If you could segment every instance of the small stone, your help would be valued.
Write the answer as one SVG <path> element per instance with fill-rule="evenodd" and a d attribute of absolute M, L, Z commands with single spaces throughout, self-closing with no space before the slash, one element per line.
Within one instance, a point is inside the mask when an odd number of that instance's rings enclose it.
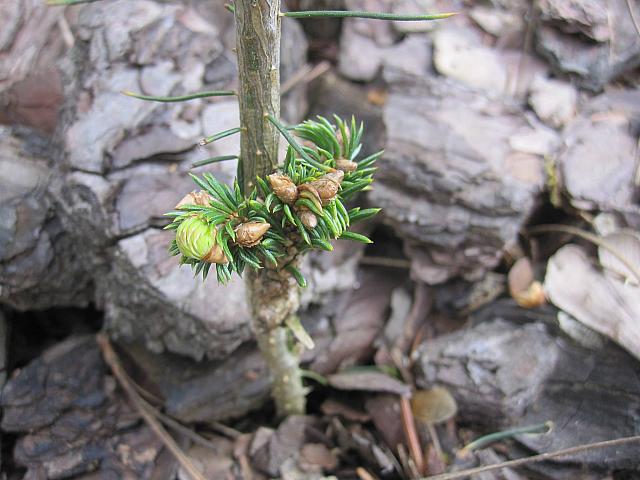
<path fill-rule="evenodd" d="M 563 132 L 562 140 L 565 146 L 558 155 L 558 162 L 565 190 L 573 206 L 580 209 L 613 212 L 629 216 L 627 221 L 632 221 L 636 228 L 640 228 L 640 208 L 636 200 L 637 186 L 634 181 L 637 174 L 637 135 L 633 131 L 635 120 L 640 114 L 640 92 L 636 90 L 623 91 L 619 90 L 612 90 L 607 93 L 593 98 L 584 108 L 582 114 L 567 125 Z"/>
<path fill-rule="evenodd" d="M 429 71 L 431 60 L 431 42 L 427 36 L 420 34 L 411 34 L 398 42 L 390 26 L 384 25 L 388 22 L 374 22 L 364 23 L 358 19 L 350 19 L 345 22 L 340 41 L 339 64 L 340 73 L 351 80 L 370 81 L 374 79 L 382 67 L 392 67 L 408 73 L 423 75 Z M 429 28 L 435 22 L 401 22 L 405 27 L 409 24 L 419 24 L 424 28 Z M 363 2 L 364 10 L 373 10 L 372 1 Z"/>
<path fill-rule="evenodd" d="M 573 118 L 576 112 L 576 107 L 578 96 L 577 90 L 571 84 L 557 80 L 536 76 L 531 85 L 531 90 L 529 98 L 529 103 L 535 112 L 542 121 L 555 128 L 560 128 Z"/>
<path fill-rule="evenodd" d="M 382 62 L 382 57 L 381 50 L 371 38 L 358 34 L 351 25 L 345 21 L 345 26 L 341 35 L 340 44 L 339 70 L 342 75 L 352 80 L 369 81 L 373 80 L 378 72 Z"/>
<path fill-rule="evenodd" d="M 598 0 L 541 0 L 538 5 L 542 19 L 551 22 L 560 22 L 561 28 L 568 33 L 579 32 L 598 42 L 605 42 L 611 38 L 611 30 L 609 26 L 608 9 L 607 4 Z"/>
<path fill-rule="evenodd" d="M 499 263 L 505 249 L 517 241 L 518 232 L 537 204 L 537 197 L 544 185 L 542 154 L 517 151 L 512 144 L 511 138 L 534 136 L 540 127 L 532 127 L 530 119 L 510 101 L 488 97 L 484 92 L 472 90 L 445 77 L 414 77 L 388 72 L 385 78 L 390 86 L 389 98 L 384 108 L 387 144 L 384 156 L 379 160 L 375 186 L 369 194 L 372 204 L 383 208 L 383 219 L 405 240 L 405 248 L 412 261 L 412 275 L 429 284 L 441 283 L 457 275 L 470 279 L 478 279 Z M 528 141 L 525 145 L 529 151 L 537 150 Z"/>
<path fill-rule="evenodd" d="M 512 32 L 521 30 L 523 22 L 522 17 L 518 15 L 516 9 L 504 10 L 480 5 L 472 8 L 469 14 L 472 19 L 485 31 L 490 34 L 499 37 L 511 31 Z"/>
<path fill-rule="evenodd" d="M 513 135 L 509 138 L 509 143 L 512 149 L 518 152 L 539 155 L 548 155 L 554 152 L 558 146 L 560 141 L 558 134 L 554 131 L 548 128 L 539 125 L 535 130 L 531 130 Z"/>
<path fill-rule="evenodd" d="M 547 326 L 555 321 L 555 311 L 542 309 L 536 317 L 543 321 L 524 321 L 527 316 L 520 307 L 495 303 L 475 319 L 475 326 L 423 342 L 414 355 L 415 377 L 418 388 L 428 388 L 434 385 L 442 385 L 450 389 L 459 406 L 458 418 L 464 421 L 479 421 L 486 425 L 488 430 L 499 429 L 505 424 L 531 425 L 551 421 L 560 426 L 549 435 L 520 435 L 517 441 L 537 452 L 548 452 L 596 441 L 611 439 L 635 434 L 636 410 L 640 405 L 640 383 L 636 381 L 640 370 L 638 362 L 624 351 L 611 345 L 602 350 L 590 350 L 552 334 Z M 580 455 L 581 469 L 587 465 L 599 468 L 637 468 L 637 445 L 621 446 L 614 455 L 604 450 L 594 450 Z M 555 478 L 568 478 L 565 472 Z"/>
<path fill-rule="evenodd" d="M 488 47 L 482 46 L 479 37 L 469 30 L 453 27 L 437 30 L 434 36 L 434 62 L 436 70 L 441 74 L 455 79 L 469 86 L 491 92 L 502 93 L 507 89 L 508 72 L 496 51 Z"/>
<path fill-rule="evenodd" d="M 537 24 L 535 38 L 537 52 L 547 59 L 555 71 L 570 75 L 575 79 L 578 86 L 595 91 L 601 91 L 607 83 L 640 65 L 640 39 L 628 9 L 627 0 L 612 0 L 606 3 L 598 0 L 546 0 L 540 4 L 543 8 L 540 20 Z"/>

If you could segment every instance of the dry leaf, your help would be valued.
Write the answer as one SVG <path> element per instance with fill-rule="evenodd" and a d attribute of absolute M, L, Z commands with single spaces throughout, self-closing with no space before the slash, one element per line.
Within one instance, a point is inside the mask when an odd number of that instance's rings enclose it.
<path fill-rule="evenodd" d="M 632 230 L 622 230 L 608 235 L 602 238 L 625 259 L 627 263 L 640 270 L 640 235 L 636 232 Z M 600 263 L 603 267 L 619 274 L 626 280 L 634 283 L 638 285 L 639 281 L 629 267 L 609 250 L 600 246 L 598 249 L 598 255 Z"/>
<path fill-rule="evenodd" d="M 434 387 L 428 390 L 421 390 L 414 392 L 411 401 L 412 412 L 415 418 L 423 422 L 432 424 L 444 422 L 455 416 L 458 407 L 456 401 L 447 389 L 443 387 Z"/>
<path fill-rule="evenodd" d="M 567 245 L 561 249 L 549 260 L 544 287 L 550 301 L 585 325 L 617 342 L 635 356 L 640 358 L 640 287 L 630 282 L 625 282 L 616 274 L 607 270 L 602 271 L 596 268 L 583 249 L 575 245 Z"/>
<path fill-rule="evenodd" d="M 318 443 L 308 443 L 303 445 L 300 452 L 300 461 L 301 465 L 314 465 L 320 467 L 324 470 L 334 470 L 338 464 L 338 460 L 334 452 L 328 449 L 324 444 Z"/>
<path fill-rule="evenodd" d="M 409 386 L 394 378 L 386 374 L 375 371 L 362 371 L 358 370 L 351 372 L 334 374 L 327 377 L 329 384 L 336 389 L 346 390 L 374 391 L 395 393 L 399 395 L 406 396 L 410 395 L 411 391 Z"/>
<path fill-rule="evenodd" d="M 535 279 L 533 269 L 528 258 L 524 257 L 517 260 L 510 270 L 508 276 L 508 284 L 510 294 L 517 304 L 524 308 L 535 308 L 545 303 L 545 297 L 544 290 L 541 283 Z"/>
<path fill-rule="evenodd" d="M 365 408 L 369 415 L 378 433 L 386 445 L 390 448 L 395 449 L 397 445 L 405 442 L 406 438 L 401 417 L 400 408 L 400 403 L 397 396 L 392 394 L 375 394 L 373 395 L 368 395 L 365 401 Z"/>
<path fill-rule="evenodd" d="M 338 401 L 332 398 L 329 398 L 322 403 L 320 408 L 323 414 L 330 417 L 335 416 L 339 416 L 351 421 L 364 423 L 372 420 L 369 414 L 356 409 L 344 403 Z"/>

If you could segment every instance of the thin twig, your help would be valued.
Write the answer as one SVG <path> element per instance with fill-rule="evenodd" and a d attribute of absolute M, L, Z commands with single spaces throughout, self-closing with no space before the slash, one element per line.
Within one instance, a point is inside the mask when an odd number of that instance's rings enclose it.
<path fill-rule="evenodd" d="M 291 77 L 285 82 L 282 85 L 280 95 L 283 96 L 300 83 L 305 84 L 310 82 L 325 73 L 330 69 L 330 63 L 327 61 L 323 61 L 312 67 L 308 64 L 306 64 L 302 67 Z"/>
<path fill-rule="evenodd" d="M 631 2 L 631 0 L 626 0 L 627 7 L 629 11 L 631 19 L 637 34 L 640 36 L 640 22 L 636 17 Z"/>
<path fill-rule="evenodd" d="M 161 404 L 163 400 L 152 393 L 148 391 L 133 381 L 129 375 L 129 379 L 134 387 L 143 399 L 152 406 L 155 404 Z"/>
<path fill-rule="evenodd" d="M 397 455 L 401 470 L 398 471 L 402 477 L 403 474 L 405 478 L 414 479 L 419 478 L 421 474 L 417 471 L 415 463 L 410 457 L 405 448 L 404 444 L 399 443 L 397 447 Z"/>
<path fill-rule="evenodd" d="M 313 67 L 308 62 L 300 68 L 290 77 L 283 83 L 280 91 L 280 95 L 283 96 L 287 93 L 306 77 L 311 71 Z"/>
<path fill-rule="evenodd" d="M 164 400 L 156 395 L 150 392 L 141 386 L 131 377 L 127 371 L 123 368 L 122 372 L 123 374 L 136 390 L 141 397 L 151 406 L 155 404 L 162 404 Z"/>
<path fill-rule="evenodd" d="M 523 76 L 522 73 L 524 70 L 527 60 L 527 53 L 531 50 L 531 46 L 533 37 L 535 20 L 531 17 L 534 15 L 534 10 L 531 6 L 525 14 L 525 19 L 527 19 L 527 26 L 525 31 L 525 35 L 522 48 L 520 52 L 516 68 L 513 77 L 509 79 L 509 83 L 514 86 L 511 93 L 516 97 L 520 89 L 520 82 Z"/>
<path fill-rule="evenodd" d="M 610 7 L 606 9 L 607 19 L 607 23 L 608 29 L 610 33 L 609 38 L 609 50 L 608 63 L 610 67 L 613 64 L 615 49 L 615 42 L 617 41 L 616 34 L 617 30 L 614 29 L 613 22 L 614 21 L 613 17 L 613 13 Z"/>
<path fill-rule="evenodd" d="M 360 480 L 376 480 L 376 478 L 368 472 L 365 468 L 361 467 L 357 467 L 356 472 Z"/>
<path fill-rule="evenodd" d="M 434 424 L 432 423 L 427 423 L 427 428 L 433 444 L 438 459 L 443 467 L 445 464 L 445 458 L 444 454 L 438 434 Z M 440 471 L 444 471 L 444 467 L 443 469 Z"/>
<path fill-rule="evenodd" d="M 238 439 L 243 433 L 237 430 L 222 423 L 218 422 L 212 422 L 208 422 L 208 426 L 217 433 L 227 437 L 234 440 Z"/>
<path fill-rule="evenodd" d="M 244 480 L 253 480 L 254 474 L 247 456 L 247 452 L 251 439 L 250 435 L 246 434 L 238 438 L 235 443 L 233 453 L 234 456 L 238 461 L 240 468 L 241 478 Z"/>
<path fill-rule="evenodd" d="M 433 297 L 428 286 L 422 282 L 418 281 L 414 289 L 414 294 L 413 303 L 405 321 L 402 335 L 400 335 L 396 341 L 396 345 L 406 356 L 412 343 L 416 335 L 420 324 L 425 318 L 432 307 L 433 301 Z"/>
<path fill-rule="evenodd" d="M 425 465 L 421 447 L 415 425 L 415 420 L 411 408 L 410 400 L 406 397 L 402 396 L 399 398 L 401 410 L 401 416 L 405 434 L 407 441 L 411 458 L 412 458 L 416 465 L 418 471 L 422 476 L 425 472 L 424 469 Z"/>
<path fill-rule="evenodd" d="M 155 417 L 149 411 L 145 406 L 145 402 L 140 396 L 128 379 L 120 362 L 107 336 L 103 333 L 99 333 L 95 338 L 102 352 L 104 359 L 121 386 L 125 391 L 136 409 L 150 428 L 158 437 L 189 475 L 195 480 L 207 480 L 197 469 L 191 460 L 182 450 L 175 441 L 166 431 Z"/>
<path fill-rule="evenodd" d="M 639 137 L 636 147 L 635 157 L 636 161 L 636 171 L 634 177 L 634 183 L 636 187 L 640 186 L 640 139 Z"/>
<path fill-rule="evenodd" d="M 465 478 L 477 474 L 507 468 L 515 467 L 531 463 L 535 463 L 564 456 L 576 454 L 591 450 L 615 446 L 619 446 L 640 441 L 640 435 L 627 437 L 587 444 L 560 450 L 508 461 L 497 464 L 473 468 L 457 472 L 425 477 L 419 480 L 455 480 Z"/>
<path fill-rule="evenodd" d="M 149 405 L 149 409 L 152 410 L 152 414 L 168 427 L 178 433 L 183 435 L 195 443 L 215 451 L 219 451 L 219 447 L 211 441 L 195 432 L 190 428 L 183 425 L 173 418 L 161 412 Z"/>
<path fill-rule="evenodd" d="M 72 48 L 75 43 L 75 39 L 72 32 L 70 27 L 63 12 L 63 14 L 59 16 L 57 21 L 59 29 L 60 29 L 62 37 L 67 47 L 68 48 Z"/>
<path fill-rule="evenodd" d="M 138 384 L 128 373 L 123 367 L 122 373 L 126 380 L 136 391 L 140 396 L 141 403 L 148 411 L 169 428 L 187 437 L 195 443 L 217 451 L 219 447 L 209 440 L 173 418 L 163 413 L 154 406 L 153 403 L 160 404 L 164 401 L 156 395 L 150 392 Z"/>
<path fill-rule="evenodd" d="M 604 239 L 596 235 L 575 227 L 566 225 L 552 224 L 541 225 L 530 228 L 527 233 L 534 234 L 552 232 L 559 232 L 568 233 L 577 236 L 593 243 L 607 250 L 630 270 L 640 283 L 640 271 L 637 267 L 630 263 L 626 257 L 620 253 L 617 249 Z"/>

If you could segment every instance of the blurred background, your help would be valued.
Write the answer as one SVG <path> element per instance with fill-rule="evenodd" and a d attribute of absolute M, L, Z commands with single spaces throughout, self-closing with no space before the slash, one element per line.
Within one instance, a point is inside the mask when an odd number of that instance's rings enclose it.
<path fill-rule="evenodd" d="M 385 148 L 373 189 L 357 203 L 384 208 L 382 213 L 364 227 L 375 243 L 366 247 L 337 241 L 334 252 L 308 256 L 302 320 L 317 346 L 303 355 L 304 366 L 329 384 L 311 382 L 310 415 L 274 425 L 267 372 L 252 341 L 242 279 L 220 287 L 212 277 L 203 283 L 169 256 L 165 214 L 194 186 L 187 174 L 193 161 L 239 152 L 239 137 L 232 136 L 203 147 L 199 139 L 239 125 L 236 98 L 220 97 L 175 104 L 143 102 L 120 94 L 124 90 L 160 96 L 236 88 L 235 25 L 222 0 L 109 0 L 67 7 L 46 7 L 41 0 L 0 0 L 0 361 L 2 365 L 2 469 L 7 478 L 189 478 L 116 386 L 95 342 L 95 333 L 104 329 L 117 344 L 118 356 L 154 408 L 207 438 L 204 444 L 173 428 L 181 445 L 211 478 L 364 478 L 361 468 L 378 478 L 416 478 L 416 473 L 440 473 L 449 463 L 462 467 L 640 433 L 640 89 L 640 3 L 636 0 L 289 0 L 282 8 L 363 10 L 402 13 L 460 12 L 458 16 L 439 22 L 384 22 L 360 19 L 282 20 L 282 118 L 291 124 L 318 115 L 354 116 L 365 123 L 363 156 Z M 595 451 L 481 478 L 614 479 L 639 478 L 637 446 Z M 478 449 L 464 458 L 454 453 L 472 439 L 489 431 L 553 421 L 554 431 Z M 405 387 L 425 393 L 413 408 L 423 465 L 419 466 L 397 398 Z M 202 167 L 228 183 L 235 177 L 235 160 Z M 401 381 L 380 375 L 380 367 L 391 365 Z M 437 416 L 431 401 L 444 402 L 446 414 Z"/>

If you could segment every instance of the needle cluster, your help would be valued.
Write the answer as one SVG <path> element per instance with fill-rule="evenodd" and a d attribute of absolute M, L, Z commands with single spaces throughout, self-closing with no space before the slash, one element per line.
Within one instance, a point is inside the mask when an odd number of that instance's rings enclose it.
<path fill-rule="evenodd" d="M 173 220 L 166 228 L 176 230 L 176 238 L 171 242 L 170 253 L 179 256 L 181 263 L 189 265 L 205 279 L 214 265 L 219 283 L 227 283 L 234 272 L 241 276 L 246 268 L 259 269 L 268 268 L 289 270 L 301 286 L 306 286 L 306 281 L 292 263 L 297 255 L 315 249 L 333 251 L 331 240 L 342 239 L 371 243 L 368 238 L 349 229 L 353 224 L 374 216 L 380 209 L 347 208 L 346 203 L 359 192 L 368 188 L 373 181 L 374 165 L 382 151 L 358 160 L 362 146 L 363 124 L 357 125 L 354 118 L 348 123 L 335 115 L 335 125 L 322 117 L 304 122 L 290 129 L 283 126 L 275 118 L 269 118 L 281 131 L 289 143 L 281 169 L 265 178 L 257 177 L 253 190 L 245 195 L 237 182 L 231 187 L 216 180 L 209 172 L 201 176 L 190 175 L 201 191 L 188 194 L 169 215 Z"/>

